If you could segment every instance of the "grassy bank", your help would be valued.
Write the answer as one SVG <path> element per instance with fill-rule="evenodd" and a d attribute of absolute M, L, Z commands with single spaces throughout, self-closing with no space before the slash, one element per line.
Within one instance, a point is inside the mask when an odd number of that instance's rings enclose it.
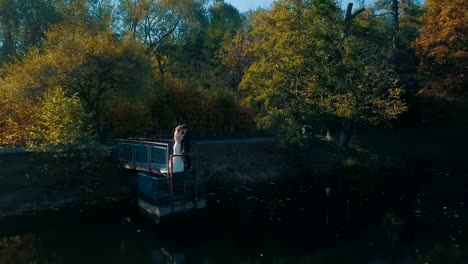
<path fill-rule="evenodd" d="M 21 212 L 39 210 L 51 207 L 65 206 L 76 203 L 91 203 L 121 197 L 129 194 L 131 190 L 125 176 L 109 158 L 101 156 L 96 153 L 82 153 L 78 155 L 68 156 L 59 155 L 51 153 L 19 152 L 15 153 L 0 153 L 0 160 L 0 211 L 0 215 L 16 214 Z"/>

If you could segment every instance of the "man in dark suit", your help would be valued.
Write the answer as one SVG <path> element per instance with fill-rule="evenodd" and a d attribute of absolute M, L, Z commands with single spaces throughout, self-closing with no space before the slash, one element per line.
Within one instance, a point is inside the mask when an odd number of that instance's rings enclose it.
<path fill-rule="evenodd" d="M 184 170 L 191 170 L 192 168 L 192 163 L 190 155 L 191 147 L 191 131 L 188 127 L 188 126 L 184 124 L 180 127 L 184 130 L 181 146 L 181 153 L 185 155 L 183 158 L 184 158 Z"/>

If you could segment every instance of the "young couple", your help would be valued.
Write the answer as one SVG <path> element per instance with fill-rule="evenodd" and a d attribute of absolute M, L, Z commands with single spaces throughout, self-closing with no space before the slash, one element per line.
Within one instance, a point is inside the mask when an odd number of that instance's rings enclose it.
<path fill-rule="evenodd" d="M 191 149 L 191 132 L 185 124 L 176 127 L 174 133 L 174 138 L 173 155 L 182 155 L 189 154 Z M 185 170 L 191 170 L 191 160 L 190 156 L 177 156 L 172 158 L 173 173 L 182 172 Z"/>

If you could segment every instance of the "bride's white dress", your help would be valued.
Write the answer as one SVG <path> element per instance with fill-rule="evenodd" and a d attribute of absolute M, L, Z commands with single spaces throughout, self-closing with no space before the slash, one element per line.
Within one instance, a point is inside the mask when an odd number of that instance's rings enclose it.
<path fill-rule="evenodd" d="M 178 157 L 172 157 L 173 164 L 172 162 L 173 168 L 172 172 L 174 173 L 183 172 L 184 170 L 184 162 L 181 156 L 176 156 Z M 180 155 L 181 153 L 181 142 L 177 141 L 175 141 L 173 148 L 173 155 Z"/>

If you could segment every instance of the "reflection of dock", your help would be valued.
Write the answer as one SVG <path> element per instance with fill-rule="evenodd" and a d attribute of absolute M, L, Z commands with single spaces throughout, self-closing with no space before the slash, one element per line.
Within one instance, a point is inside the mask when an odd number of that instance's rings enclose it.
<path fill-rule="evenodd" d="M 122 168 L 136 172 L 137 178 L 138 203 L 141 211 L 149 216 L 157 218 L 179 212 L 187 211 L 205 207 L 204 192 L 205 194 L 205 173 L 199 171 L 193 170 L 178 173 L 174 173 L 167 169 L 173 167 L 171 163 L 174 157 L 182 155 L 172 155 L 172 146 L 173 142 L 169 140 L 157 140 L 152 141 L 144 140 L 112 140 L 112 157 L 120 162 Z"/>

